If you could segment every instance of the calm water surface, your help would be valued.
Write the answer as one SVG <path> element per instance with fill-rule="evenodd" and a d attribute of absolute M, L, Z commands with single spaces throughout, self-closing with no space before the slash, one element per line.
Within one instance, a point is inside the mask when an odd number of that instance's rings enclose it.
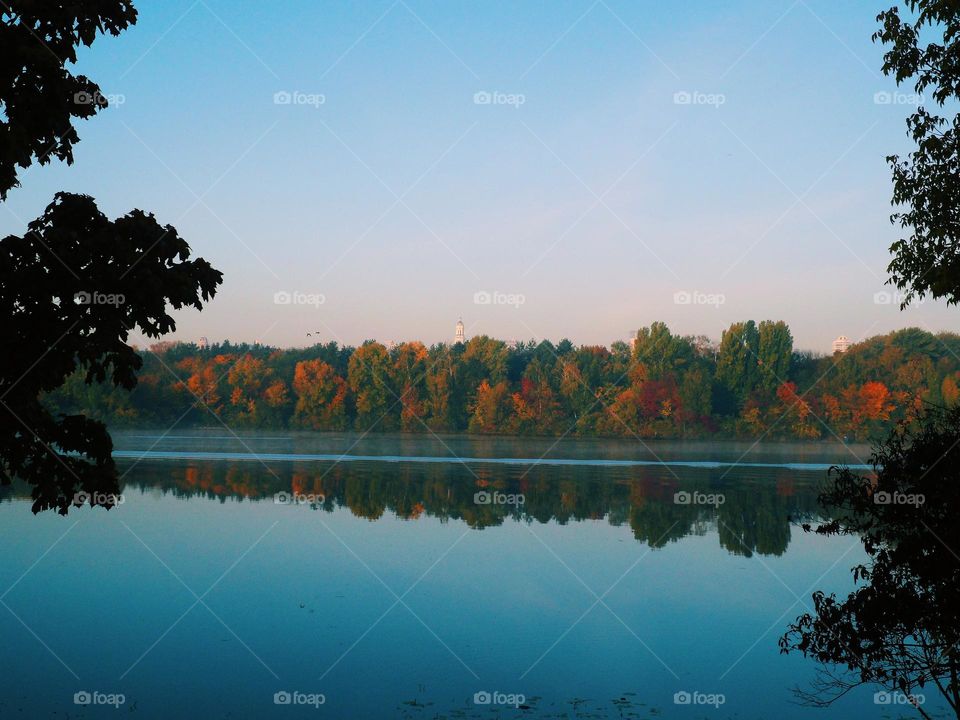
<path fill-rule="evenodd" d="M 810 681 L 813 666 L 801 658 L 779 656 L 776 641 L 787 623 L 808 607 L 812 589 L 850 590 L 849 568 L 863 558 L 858 542 L 805 535 L 798 524 L 817 518 L 816 493 L 829 463 L 863 463 L 868 449 L 855 446 L 650 443 L 532 440 L 247 434 L 183 431 L 175 435 L 141 432 L 116 435 L 125 503 L 111 511 L 83 508 L 65 518 L 49 513 L 33 516 L 24 488 L 5 489 L 0 506 L 0 638 L 0 717 L 137 717 L 488 718 L 911 718 L 911 710 L 875 704 L 872 691 L 854 693 L 827 711 L 793 705 L 790 687 Z M 121 706 L 74 704 L 78 691 L 124 696 Z M 275 704 L 276 693 L 291 693 L 291 704 Z M 687 692 L 699 702 L 678 705 Z"/>

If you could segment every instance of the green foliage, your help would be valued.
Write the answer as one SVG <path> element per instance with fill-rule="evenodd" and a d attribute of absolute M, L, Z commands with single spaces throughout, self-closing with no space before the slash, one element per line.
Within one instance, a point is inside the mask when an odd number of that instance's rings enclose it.
<path fill-rule="evenodd" d="M 887 47 L 882 70 L 899 84 L 909 83 L 925 100 L 907 120 L 908 134 L 917 147 L 904 158 L 894 155 L 887 158 L 893 173 L 894 189 L 892 202 L 898 209 L 890 219 L 908 234 L 891 245 L 892 259 L 888 269 L 893 283 L 906 293 L 903 306 L 915 297 L 945 298 L 950 305 L 960 301 L 960 177 L 957 168 L 960 161 L 960 114 L 937 114 L 948 106 L 954 108 L 960 96 L 960 14 L 956 2 L 949 0 L 908 0 L 905 5 L 913 20 L 905 20 L 899 7 L 895 6 L 877 16 L 882 27 L 873 36 Z"/>
<path fill-rule="evenodd" d="M 718 354 L 704 340 L 675 336 L 661 323 L 641 331 L 633 352 L 625 343 L 608 348 L 587 345 L 559 353 L 560 346 L 547 342 L 510 345 L 484 336 L 464 345 L 405 343 L 390 349 L 371 341 L 356 349 L 330 344 L 287 350 L 226 342 L 201 351 L 194 345 L 159 344 L 145 354 L 136 389 L 128 396 L 107 385 L 84 385 L 85 374 L 73 376 L 62 389 L 50 391 L 45 402 L 52 411 L 88 414 L 116 426 L 210 425 L 282 427 L 322 430 L 470 431 L 507 434 L 649 437 L 839 438 L 864 439 L 879 437 L 897 421 L 910 418 L 922 405 L 960 403 L 960 359 L 944 350 L 959 338 L 912 328 L 865 340 L 841 355 L 823 357 L 791 351 L 791 333 L 783 322 L 738 323 L 726 332 Z M 737 338 L 755 329 L 757 359 Z"/>

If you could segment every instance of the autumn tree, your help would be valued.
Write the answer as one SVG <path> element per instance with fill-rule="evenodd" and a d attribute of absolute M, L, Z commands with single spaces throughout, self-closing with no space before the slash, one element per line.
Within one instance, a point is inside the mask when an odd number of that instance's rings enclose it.
<path fill-rule="evenodd" d="M 293 389 L 297 396 L 292 423 L 303 428 L 341 430 L 348 426 L 346 406 L 348 389 L 346 381 L 338 375 L 332 366 L 321 360 L 317 359 L 298 362 L 294 370 Z"/>
<path fill-rule="evenodd" d="M 404 431 L 419 431 L 425 426 L 424 417 L 426 416 L 428 404 L 427 399 L 426 377 L 429 357 L 426 347 L 419 341 L 400 344 L 394 351 L 392 384 L 399 396 L 400 408 L 400 429 Z"/>

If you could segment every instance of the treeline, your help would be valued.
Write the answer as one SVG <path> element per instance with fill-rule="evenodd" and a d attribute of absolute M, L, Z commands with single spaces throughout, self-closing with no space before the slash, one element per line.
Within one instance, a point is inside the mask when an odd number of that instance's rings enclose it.
<path fill-rule="evenodd" d="M 911 328 L 867 339 L 842 354 L 823 356 L 794 350 L 789 326 L 779 320 L 731 324 L 718 344 L 705 338 L 673 335 L 663 322 L 641 329 L 633 343 L 575 347 L 570 341 L 509 344 L 484 335 L 462 344 L 430 346 L 411 341 L 389 348 L 371 340 L 356 348 L 330 343 L 297 350 L 225 342 L 202 350 L 193 344 L 160 343 L 141 353 L 143 360 L 135 390 L 128 392 L 101 384 L 87 384 L 82 371 L 44 399 L 55 410 L 67 414 L 84 413 L 114 426 L 226 425 L 236 428 L 478 433 L 644 437 L 696 437 L 719 434 L 734 437 L 865 439 L 875 437 L 895 421 L 907 418 L 925 404 L 949 406 L 960 400 L 960 335 Z"/>

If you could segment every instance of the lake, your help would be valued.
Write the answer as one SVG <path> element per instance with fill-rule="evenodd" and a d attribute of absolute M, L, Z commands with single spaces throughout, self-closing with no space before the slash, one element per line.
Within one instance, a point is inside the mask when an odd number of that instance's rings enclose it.
<path fill-rule="evenodd" d="M 838 444 L 634 443 L 624 441 L 249 433 L 221 431 L 129 432 L 114 435 L 124 502 L 111 511 L 82 507 L 65 516 L 31 513 L 27 488 L 3 488 L 0 525 L 5 552 L 0 560 L 0 717 L 112 717 L 132 711 L 137 717 L 488 718 L 913 718 L 915 711 L 864 688 L 825 711 L 795 705 L 790 688 L 813 678 L 814 665 L 800 657 L 779 655 L 777 641 L 789 621 L 809 608 L 813 589 L 846 592 L 853 586 L 848 569 L 865 558 L 856 540 L 804 534 L 799 524 L 818 519 L 816 493 L 830 463 L 863 464 L 869 449 Z"/>

